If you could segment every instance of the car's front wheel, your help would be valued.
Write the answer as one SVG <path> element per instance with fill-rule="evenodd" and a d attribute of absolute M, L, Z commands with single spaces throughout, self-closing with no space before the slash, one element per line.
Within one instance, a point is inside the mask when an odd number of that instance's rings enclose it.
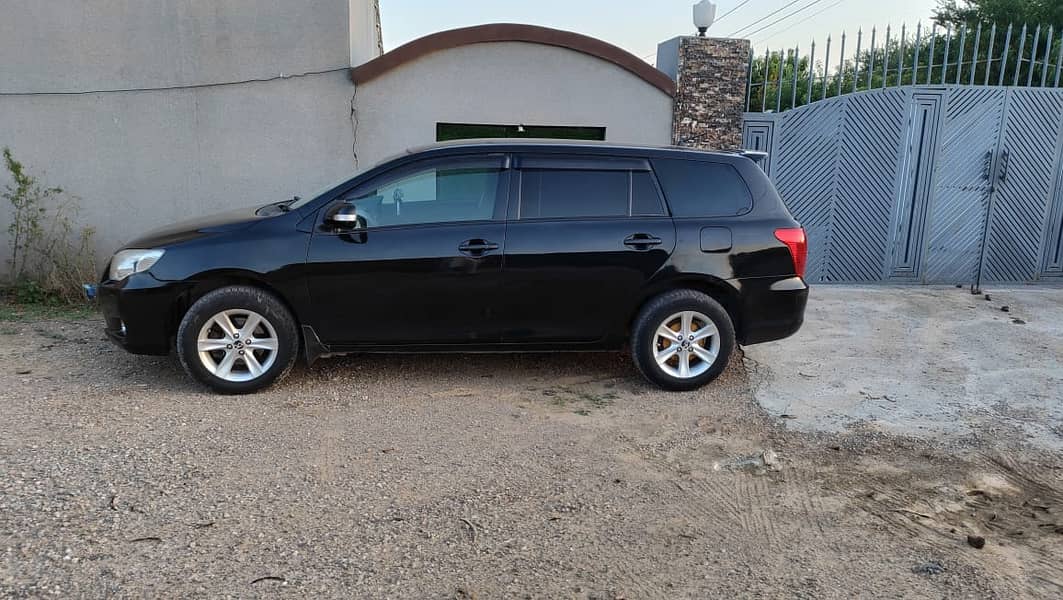
<path fill-rule="evenodd" d="M 219 392 L 230 394 L 244 394 L 261 390 L 286 376 L 297 358 L 299 338 L 296 322 L 284 305 L 270 293 L 251 286 L 230 286 L 209 292 L 195 302 L 186 313 L 179 326 L 176 343 L 178 355 L 184 368 L 193 378 Z"/>
<path fill-rule="evenodd" d="M 735 345 L 734 326 L 727 312 L 716 300 L 701 292 L 683 289 L 665 293 L 647 303 L 636 318 L 632 332 L 631 344 L 634 362 L 645 378 L 663 388 L 675 391 L 691 390 L 702 386 L 718 377 L 726 367 Z"/>

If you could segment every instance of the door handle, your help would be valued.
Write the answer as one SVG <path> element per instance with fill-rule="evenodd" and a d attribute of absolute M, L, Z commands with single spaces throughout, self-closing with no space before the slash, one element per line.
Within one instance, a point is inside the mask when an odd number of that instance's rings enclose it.
<path fill-rule="evenodd" d="M 461 243 L 458 248 L 460 252 L 469 256 L 476 257 L 482 256 L 488 252 L 500 249 L 499 244 L 481 239 L 473 239 L 467 240 Z"/>
<path fill-rule="evenodd" d="M 998 178 L 1001 183 L 1005 183 L 1007 178 L 1009 162 L 1009 151 L 1005 149 L 1001 152 L 1000 163 L 998 173 Z"/>
<path fill-rule="evenodd" d="M 639 250 L 647 250 L 653 247 L 661 245 L 663 243 L 662 239 L 648 234 L 640 233 L 629 235 L 624 241 L 624 245 Z"/>

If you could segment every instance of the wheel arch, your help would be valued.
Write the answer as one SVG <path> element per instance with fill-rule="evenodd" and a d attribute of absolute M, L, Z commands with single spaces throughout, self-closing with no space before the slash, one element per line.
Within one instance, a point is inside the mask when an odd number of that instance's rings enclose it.
<path fill-rule="evenodd" d="M 259 288 L 275 296 L 289 312 L 296 322 L 297 328 L 301 335 L 303 322 L 291 298 L 260 274 L 251 271 L 237 270 L 222 270 L 202 273 L 190 278 L 191 283 L 184 292 L 178 295 L 174 302 L 171 314 L 172 320 L 170 324 L 171 336 L 175 336 L 181 321 L 194 303 L 211 291 L 230 286 L 242 285 Z"/>
<path fill-rule="evenodd" d="M 629 335 L 633 328 L 635 320 L 646 304 L 662 294 L 675 290 L 688 289 L 704 293 L 721 304 L 730 318 L 734 327 L 736 339 L 743 340 L 743 327 L 741 315 L 741 298 L 739 290 L 729 281 L 709 276 L 680 276 L 656 282 L 645 289 L 627 320 L 626 331 Z"/>

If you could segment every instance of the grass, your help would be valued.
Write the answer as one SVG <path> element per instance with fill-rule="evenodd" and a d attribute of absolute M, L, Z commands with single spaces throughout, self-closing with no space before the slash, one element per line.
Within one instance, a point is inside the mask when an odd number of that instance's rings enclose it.
<path fill-rule="evenodd" d="M 0 299 L 0 323 L 5 323 L 44 320 L 66 320 L 70 321 L 90 319 L 98 313 L 97 307 L 93 304 L 52 305 L 48 304 L 19 304 Z"/>

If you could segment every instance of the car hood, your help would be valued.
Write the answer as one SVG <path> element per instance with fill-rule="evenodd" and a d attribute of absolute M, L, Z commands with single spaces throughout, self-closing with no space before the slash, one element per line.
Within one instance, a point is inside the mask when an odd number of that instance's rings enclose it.
<path fill-rule="evenodd" d="M 125 244 L 124 248 L 156 248 L 193 240 L 198 238 L 216 234 L 240 231 L 268 217 L 257 216 L 256 212 L 261 207 L 250 207 L 231 211 L 209 215 L 169 225 L 149 232 Z"/>

